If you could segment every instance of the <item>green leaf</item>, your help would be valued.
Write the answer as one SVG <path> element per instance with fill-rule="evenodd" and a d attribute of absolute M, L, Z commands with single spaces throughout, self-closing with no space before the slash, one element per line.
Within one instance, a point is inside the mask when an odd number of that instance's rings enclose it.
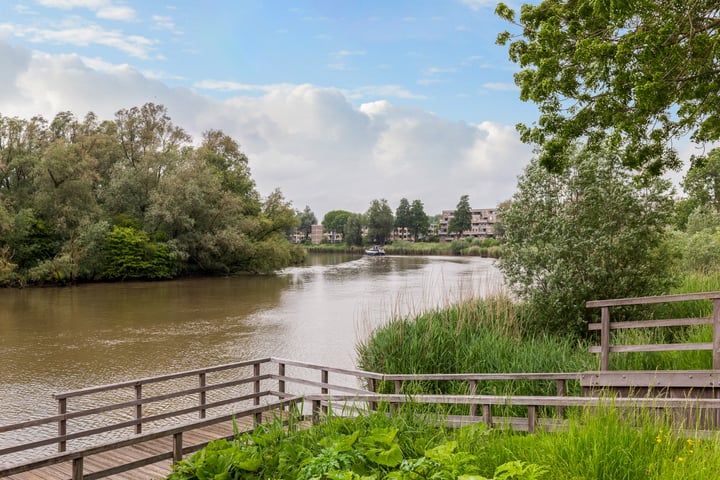
<path fill-rule="evenodd" d="M 394 467 L 400 464 L 403 459 L 403 455 L 399 445 L 395 444 L 388 449 L 372 448 L 365 450 L 365 456 L 371 461 L 380 465 Z"/>

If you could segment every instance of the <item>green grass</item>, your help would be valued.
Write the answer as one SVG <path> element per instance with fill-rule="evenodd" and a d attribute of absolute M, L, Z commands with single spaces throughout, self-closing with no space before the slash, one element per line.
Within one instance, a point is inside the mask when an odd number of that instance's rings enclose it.
<path fill-rule="evenodd" d="M 457 240 L 450 242 L 412 242 L 400 240 L 395 241 L 383 247 L 386 253 L 390 255 L 439 255 L 450 256 L 454 255 L 477 256 L 499 258 L 501 254 L 500 240 L 490 239 L 483 240 L 475 239 Z M 335 244 L 303 245 L 308 251 L 313 252 L 354 253 L 363 254 L 367 246 L 349 246 L 341 243 Z"/>
<path fill-rule="evenodd" d="M 557 432 L 520 433 L 504 430 L 490 430 L 483 423 L 456 429 L 444 428 L 441 417 L 415 415 L 399 409 L 395 415 L 364 414 L 350 418 L 323 416 L 319 425 L 310 428 L 284 427 L 281 421 L 259 427 L 255 432 L 238 435 L 234 441 L 221 440 L 211 443 L 207 448 L 176 464 L 168 480 L 191 480 L 208 478 L 267 479 L 421 479 L 426 478 L 471 480 L 492 479 L 555 479 L 596 480 L 645 479 L 660 480 L 717 478 L 720 461 L 720 439 L 703 437 L 693 428 L 676 427 L 672 418 L 648 410 L 636 411 L 607 406 L 579 412 L 569 420 L 567 429 Z"/>
<path fill-rule="evenodd" d="M 489 298 L 472 300 L 440 310 L 432 311 L 414 318 L 397 319 L 375 330 L 370 338 L 357 346 L 359 367 L 365 370 L 386 373 L 519 373 L 578 372 L 597 369 L 599 358 L 588 353 L 588 347 L 584 342 L 565 336 L 547 334 L 530 336 L 525 333 L 522 326 L 528 313 L 524 307 L 505 295 L 500 294 Z M 485 394 L 555 395 L 556 390 L 555 381 L 479 381 L 477 393 Z M 404 393 L 446 393 L 461 394 L 468 393 L 468 382 L 418 382 L 404 385 Z M 380 392 L 389 393 L 394 391 L 394 384 L 387 382 L 377 386 Z M 577 395 L 581 392 L 577 382 L 569 382 L 568 393 Z M 496 413 L 504 413 L 496 408 Z"/>

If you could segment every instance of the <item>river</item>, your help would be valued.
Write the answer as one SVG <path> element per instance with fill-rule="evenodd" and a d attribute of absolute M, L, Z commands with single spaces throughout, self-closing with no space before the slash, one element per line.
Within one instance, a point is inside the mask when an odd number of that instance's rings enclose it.
<path fill-rule="evenodd" d="M 327 254 L 310 256 L 307 265 L 287 269 L 269 276 L 187 279 L 163 282 L 131 282 L 83 285 L 64 288 L 0 289 L 0 425 L 52 414 L 56 409 L 52 393 L 242 360 L 273 356 L 349 368 L 356 366 L 355 346 L 374 328 L 394 316 L 412 314 L 499 288 L 502 280 L 492 260 L 475 257 L 425 257 L 403 256 L 369 257 Z"/>

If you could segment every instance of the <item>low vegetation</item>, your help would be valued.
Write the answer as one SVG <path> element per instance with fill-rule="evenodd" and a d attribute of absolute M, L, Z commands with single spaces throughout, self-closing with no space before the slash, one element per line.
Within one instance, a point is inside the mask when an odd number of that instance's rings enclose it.
<path fill-rule="evenodd" d="M 479 256 L 491 258 L 499 258 L 502 251 L 502 241 L 497 239 L 481 239 L 467 238 L 444 242 L 413 242 L 401 240 L 397 240 L 385 245 L 383 250 L 390 255 L 440 255 L 451 256 L 455 255 L 468 256 Z M 363 254 L 366 247 L 360 246 L 349 246 L 343 243 L 337 244 L 324 243 L 317 245 L 304 245 L 309 252 L 339 252 Z"/>
<path fill-rule="evenodd" d="M 466 480 L 601 479 L 640 478 L 655 479 L 700 479 L 715 478 L 720 460 L 720 439 L 702 437 L 692 428 L 677 428 L 670 419 L 656 414 L 622 411 L 609 406 L 591 412 L 584 411 L 570 417 L 567 430 L 554 433 L 542 432 L 531 434 L 489 429 L 483 423 L 456 429 L 444 428 L 440 417 L 413 415 L 400 410 L 390 417 L 381 413 L 365 414 L 349 417 L 325 416 L 317 426 L 302 428 L 292 421 L 288 428 L 279 419 L 252 432 L 239 434 L 234 439 L 213 441 L 207 448 L 176 464 L 167 480 L 236 479 L 274 479 L 389 480 L 450 479 Z"/>

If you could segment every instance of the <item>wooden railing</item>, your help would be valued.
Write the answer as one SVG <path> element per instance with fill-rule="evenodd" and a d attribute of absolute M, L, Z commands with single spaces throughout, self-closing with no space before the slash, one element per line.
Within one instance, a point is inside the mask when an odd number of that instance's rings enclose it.
<path fill-rule="evenodd" d="M 45 426 L 46 436 L 32 434 L 32 440 L 0 447 L 0 477 L 11 475 L 65 462 L 72 462 L 73 478 L 90 479 L 133 469 L 167 459 L 175 461 L 205 445 L 183 445 L 183 432 L 239 418 L 252 418 L 255 425 L 261 422 L 263 413 L 296 405 L 309 417 L 332 408 L 332 398 L 356 399 L 355 408 L 372 409 L 389 397 L 373 392 L 381 382 L 391 382 L 399 397 L 411 398 L 403 389 L 407 382 L 429 381 L 433 382 L 458 381 L 467 382 L 468 398 L 473 398 L 479 384 L 486 381 L 540 380 L 558 382 L 557 395 L 564 395 L 566 382 L 579 379 L 580 374 L 469 374 L 447 375 L 387 375 L 273 358 L 264 358 L 77 390 L 56 394 L 58 414 L 0 427 L 0 439 L 9 435 L 28 438 L 23 432 Z M 118 465 L 109 470 L 83 475 L 83 460 L 88 456 L 163 437 L 172 437 L 172 449 L 126 465 Z M 490 401 L 484 403 L 468 402 L 471 421 L 493 421 L 491 407 L 494 403 Z M 7 458 L 16 459 L 22 455 L 20 464 L 5 467 Z M 511 397 L 497 396 L 499 402 L 506 404 Z M 477 417 L 477 407 L 482 405 L 484 417 Z M 549 405 L 544 399 L 538 398 L 538 405 Z M 55 424 L 57 433 L 47 430 Z M 58 453 L 46 450 L 54 445 Z"/>
<path fill-rule="evenodd" d="M 609 371 L 610 359 L 610 353 L 619 352 L 649 352 L 687 350 L 712 350 L 712 370 L 720 370 L 720 292 L 699 293 L 606 300 L 590 301 L 586 303 L 586 308 L 601 308 L 601 322 L 589 324 L 589 331 L 601 331 L 600 345 L 591 347 L 589 352 L 601 354 L 601 371 Z M 698 343 L 635 345 L 611 345 L 611 332 L 615 330 L 634 328 L 675 327 L 693 325 L 713 325 L 713 333 L 712 342 Z M 610 308 L 613 307 L 678 302 L 694 301 L 711 300 L 713 305 L 713 317 L 611 322 Z"/>
<path fill-rule="evenodd" d="M 165 460 L 179 461 L 184 455 L 202 448 L 206 443 L 190 445 L 183 444 L 183 433 L 232 419 L 249 418 L 254 426 L 263 421 L 263 413 L 272 411 L 280 413 L 292 405 L 309 418 L 317 419 L 323 411 L 343 411 L 349 404 L 353 409 L 372 410 L 381 404 L 396 405 L 407 402 L 454 405 L 465 405 L 464 413 L 447 418 L 456 424 L 478 422 L 533 431 L 539 426 L 550 429 L 563 425 L 563 409 L 567 407 L 600 405 L 608 400 L 597 397 L 566 396 L 568 382 L 579 381 L 583 373 L 409 375 L 386 375 L 358 370 L 345 369 L 276 358 L 258 359 L 57 394 L 59 414 L 0 427 L 0 435 L 15 434 L 40 426 L 57 426 L 57 433 L 6 447 L 0 448 L 0 478 L 62 463 L 72 463 L 72 480 L 89 480 L 134 469 Z M 90 456 L 169 436 L 173 441 L 167 450 L 92 473 L 84 473 L 84 460 Z M 482 395 L 483 382 L 520 381 L 556 382 L 556 393 L 550 396 Z M 468 394 L 460 395 L 430 395 L 416 391 L 417 382 L 466 382 Z M 688 399 L 615 399 L 615 404 L 657 408 L 679 408 L 688 404 Z M 526 408 L 526 417 L 493 416 L 493 410 L 508 406 Z M 720 409 L 720 399 L 699 399 L 690 401 L 699 408 Z M 30 452 L 56 445 L 58 452 L 42 452 L 34 459 L 26 459 Z M 20 453 L 24 456 L 19 464 L 4 466 L 6 457 Z M 383 394 L 374 391 L 380 384 L 392 386 L 395 393 Z M 95 403 L 97 394 L 109 402 L 99 405 Z M 94 416 L 91 425 L 86 421 Z"/>

